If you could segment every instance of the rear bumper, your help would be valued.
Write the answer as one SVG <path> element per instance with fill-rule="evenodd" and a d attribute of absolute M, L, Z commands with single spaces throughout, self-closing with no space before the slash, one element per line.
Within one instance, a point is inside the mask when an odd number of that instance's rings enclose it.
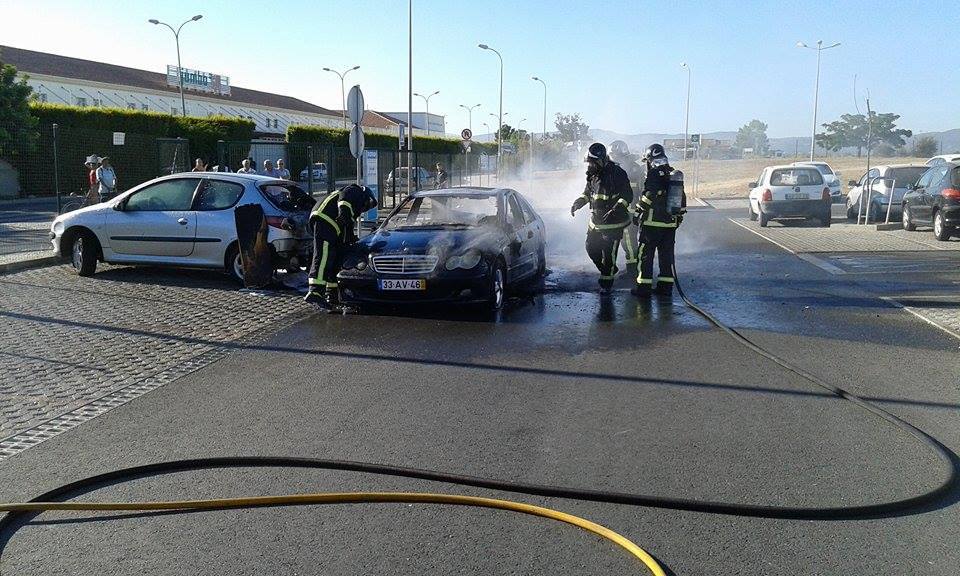
<path fill-rule="evenodd" d="M 943 206 L 940 210 L 944 218 L 945 224 L 952 227 L 960 227 L 960 204 L 956 205 L 951 205 Z"/>
<path fill-rule="evenodd" d="M 820 218 L 831 215 L 830 203 L 824 201 L 820 199 L 814 200 L 787 200 L 764 202 L 760 202 L 760 207 L 763 213 L 772 218 Z"/>

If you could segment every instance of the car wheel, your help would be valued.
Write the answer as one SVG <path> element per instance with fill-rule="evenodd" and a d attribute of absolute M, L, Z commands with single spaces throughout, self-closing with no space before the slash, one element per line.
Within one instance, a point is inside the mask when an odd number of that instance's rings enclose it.
<path fill-rule="evenodd" d="M 846 211 L 846 217 L 848 221 L 853 221 L 857 219 L 857 214 L 856 207 L 848 204 Z"/>
<path fill-rule="evenodd" d="M 242 285 L 244 284 L 244 279 L 242 261 L 239 248 L 239 244 L 235 242 L 231 246 L 226 253 L 225 262 L 225 271 L 233 280 Z"/>
<path fill-rule="evenodd" d="M 952 231 L 950 227 L 946 225 L 942 212 L 942 211 L 937 210 L 934 215 L 933 224 L 934 235 L 938 241 L 948 241 L 952 235 Z"/>
<path fill-rule="evenodd" d="M 905 231 L 915 231 L 917 227 L 913 224 L 910 212 L 909 206 L 904 203 L 902 210 L 902 225 Z"/>
<path fill-rule="evenodd" d="M 769 216 L 764 213 L 761 209 L 758 215 L 759 225 L 762 227 L 767 227 L 770 219 Z"/>
<path fill-rule="evenodd" d="M 95 236 L 89 231 L 80 231 L 73 239 L 71 243 L 71 262 L 72 266 L 80 276 L 88 277 L 94 274 L 97 266 L 98 250 L 98 242 Z"/>
<path fill-rule="evenodd" d="M 495 264 L 491 272 L 489 282 L 489 287 L 488 306 L 490 310 L 495 311 L 502 309 L 505 298 L 506 284 L 504 266 L 502 262 L 498 260 Z"/>
<path fill-rule="evenodd" d="M 748 210 L 749 220 L 752 221 L 756 221 L 758 218 L 757 214 L 753 211 L 752 206 L 752 202 L 751 204 L 748 199 Z"/>
<path fill-rule="evenodd" d="M 881 210 L 879 203 L 872 203 L 870 209 L 870 219 L 872 223 L 879 223 L 885 218 L 885 214 Z"/>
<path fill-rule="evenodd" d="M 542 244 L 538 251 L 538 266 L 536 276 L 536 280 L 541 280 L 545 277 L 546 273 L 545 246 Z"/>

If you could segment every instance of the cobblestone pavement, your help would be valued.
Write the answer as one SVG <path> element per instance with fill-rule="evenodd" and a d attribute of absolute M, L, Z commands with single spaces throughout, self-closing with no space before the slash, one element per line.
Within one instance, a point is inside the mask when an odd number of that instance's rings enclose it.
<path fill-rule="evenodd" d="M 10 254 L 49 249 L 51 245 L 49 235 L 50 221 L 43 222 L 0 222 L 0 255 Z"/>
<path fill-rule="evenodd" d="M 55 266 L 0 276 L 0 460 L 10 455 L 219 358 L 227 351 L 224 345 L 257 337 L 258 332 L 284 326 L 305 311 L 296 294 L 265 295 L 240 291 L 226 277 L 215 272 L 104 266 L 93 278 L 80 278 L 65 266 Z"/>
<path fill-rule="evenodd" d="M 831 252 L 960 251 L 960 238 L 954 238 L 947 242 L 937 241 L 929 231 L 908 232 L 904 230 L 880 231 L 871 226 L 858 226 L 854 224 L 835 222 L 831 227 L 826 228 L 804 223 L 788 224 L 781 222 L 773 222 L 766 228 L 761 228 L 758 223 L 745 217 L 729 219 L 734 223 L 794 253 Z"/>

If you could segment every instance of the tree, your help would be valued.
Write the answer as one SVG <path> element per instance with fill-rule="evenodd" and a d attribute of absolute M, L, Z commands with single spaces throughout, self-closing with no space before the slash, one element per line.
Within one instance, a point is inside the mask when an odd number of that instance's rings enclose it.
<path fill-rule="evenodd" d="M 919 157 L 931 157 L 937 154 L 939 146 L 937 140 L 930 136 L 925 136 L 918 139 L 914 142 L 915 154 Z"/>
<path fill-rule="evenodd" d="M 895 148 L 899 148 L 905 145 L 905 138 L 912 136 L 912 131 L 896 128 L 896 122 L 901 116 L 891 113 L 878 113 L 871 110 L 869 118 L 862 114 L 843 114 L 839 120 L 822 125 L 826 131 L 816 135 L 817 143 L 828 150 L 837 151 L 843 148 L 856 148 L 858 158 L 862 155 L 863 149 L 881 143 L 885 143 Z"/>
<path fill-rule="evenodd" d="M 26 82 L 26 77 L 17 80 L 17 69 L 11 65 L 7 65 L 0 61 L 0 158 L 9 158 L 16 155 L 22 150 L 23 146 L 33 142 L 36 138 L 37 119 L 30 115 L 29 102 L 31 98 L 32 89 Z"/>
<path fill-rule="evenodd" d="M 735 140 L 734 147 L 742 152 L 745 148 L 752 148 L 754 153 L 758 155 L 766 154 L 769 150 L 769 142 L 766 133 L 768 125 L 758 120 L 754 119 L 739 129 Z"/>
<path fill-rule="evenodd" d="M 588 136 L 589 126 L 583 122 L 579 113 L 567 115 L 557 113 L 555 119 L 555 124 L 562 142 L 575 142 Z"/>
<path fill-rule="evenodd" d="M 495 136 L 495 140 L 503 139 L 505 141 L 511 141 L 514 137 L 517 132 L 517 130 L 505 123 L 504 123 L 499 132 Z"/>

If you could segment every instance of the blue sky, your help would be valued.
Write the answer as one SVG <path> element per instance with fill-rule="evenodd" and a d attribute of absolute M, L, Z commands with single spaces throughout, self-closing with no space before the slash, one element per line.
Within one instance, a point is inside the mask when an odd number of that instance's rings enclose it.
<path fill-rule="evenodd" d="M 869 87 L 874 109 L 902 114 L 901 126 L 918 131 L 960 128 L 960 68 L 953 62 L 960 53 L 960 14 L 955 3 L 941 2 L 711 2 L 542 0 L 482 1 L 414 0 L 414 89 L 423 93 L 441 90 L 431 101 L 431 112 L 445 114 L 449 133 L 466 126 L 467 114 L 458 104 L 483 104 L 474 113 L 474 130 L 481 133 L 497 107 L 498 63 L 495 54 L 476 48 L 480 41 L 498 49 L 504 56 L 504 108 L 508 124 L 527 117 L 522 128 L 541 129 L 543 88 L 530 77 L 537 74 L 548 83 L 548 112 L 580 112 L 591 126 L 624 132 L 683 132 L 687 75 L 680 62 L 689 62 L 693 76 L 691 132 L 733 130 L 755 117 L 768 123 L 770 136 L 808 135 L 810 129 L 816 53 L 795 47 L 797 40 L 843 44 L 823 53 L 819 118 L 826 122 L 853 110 L 854 75 L 862 98 Z M 176 59 L 172 33 L 145 22 L 151 17 L 176 24 L 199 12 L 204 18 L 185 27 L 181 39 L 183 66 L 228 75 L 233 85 L 289 94 L 328 108 L 340 108 L 340 80 L 321 68 L 362 67 L 348 76 L 348 84 L 360 83 L 370 108 L 405 111 L 407 80 L 407 1 L 384 0 L 156 1 L 1 0 L 4 16 L 2 44 L 160 71 Z"/>

